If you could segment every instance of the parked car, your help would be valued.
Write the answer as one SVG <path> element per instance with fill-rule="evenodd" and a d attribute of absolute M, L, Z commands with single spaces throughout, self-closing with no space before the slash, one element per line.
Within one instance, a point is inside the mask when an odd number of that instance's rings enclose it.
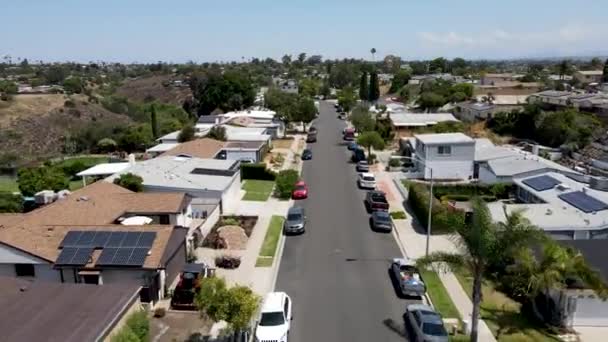
<path fill-rule="evenodd" d="M 366 209 L 371 212 L 376 211 L 389 211 L 389 204 L 383 191 L 368 191 L 366 195 L 365 202 Z"/>
<path fill-rule="evenodd" d="M 358 162 L 357 161 L 356 170 L 358 172 L 369 172 L 369 165 L 367 161 L 366 160 L 362 160 Z"/>
<path fill-rule="evenodd" d="M 307 198 L 308 194 L 308 188 L 306 184 L 303 180 L 299 180 L 294 186 L 294 189 L 292 193 L 292 198 L 295 199 L 303 199 Z"/>
<path fill-rule="evenodd" d="M 216 270 L 208 267 L 205 263 L 190 263 L 185 265 L 180 274 L 178 282 L 171 297 L 171 306 L 173 309 L 188 310 L 196 310 L 195 297 L 200 288 L 200 279 L 213 276 Z"/>
<path fill-rule="evenodd" d="M 347 144 L 347 149 L 351 151 L 355 150 L 355 149 L 359 148 L 359 146 L 356 142 L 352 141 Z"/>
<path fill-rule="evenodd" d="M 288 211 L 286 219 L 284 223 L 284 234 L 295 234 L 304 233 L 305 231 L 306 217 L 304 209 L 300 207 L 291 207 Z"/>
<path fill-rule="evenodd" d="M 266 341 L 287 342 L 290 329 L 291 320 L 293 319 L 292 314 L 292 303 L 290 297 L 284 292 L 271 292 L 266 295 L 262 303 L 260 316 L 255 333 L 255 341 L 258 342 Z"/>
<path fill-rule="evenodd" d="M 317 140 L 317 132 L 315 131 L 313 132 L 308 132 L 306 140 L 307 144 L 308 143 L 316 142 Z"/>
<path fill-rule="evenodd" d="M 308 130 L 309 134 L 311 132 L 315 133 L 317 132 L 317 128 L 315 126 L 311 126 L 311 128 L 310 126 Z"/>
<path fill-rule="evenodd" d="M 355 129 L 353 128 L 345 128 L 343 132 L 343 139 L 346 141 L 354 141 L 355 139 Z"/>
<path fill-rule="evenodd" d="M 302 153 L 301 158 L 303 160 L 311 160 L 312 158 L 312 151 L 309 149 L 304 149 Z"/>
<path fill-rule="evenodd" d="M 355 163 L 358 163 L 359 161 L 366 160 L 365 152 L 364 149 L 358 146 L 359 147 L 355 148 L 352 152 L 351 161 Z"/>
<path fill-rule="evenodd" d="M 449 340 L 447 332 L 443 324 L 443 321 L 441 315 L 434 311 L 432 307 L 422 304 L 411 304 L 406 307 L 406 318 L 412 329 L 411 341 L 422 342 L 448 342 Z"/>
<path fill-rule="evenodd" d="M 372 229 L 376 231 L 380 231 L 391 232 L 393 227 L 392 220 L 389 213 L 385 211 L 374 211 L 371 216 Z"/>
<path fill-rule="evenodd" d="M 363 189 L 375 189 L 376 187 L 376 180 L 374 174 L 368 172 L 364 172 L 359 174 L 357 182 L 359 187 Z"/>
<path fill-rule="evenodd" d="M 426 287 L 415 264 L 412 260 L 404 258 L 394 258 L 391 264 L 391 273 L 398 282 L 401 293 L 405 296 L 413 296 L 420 297 L 424 295 L 426 291 Z"/>

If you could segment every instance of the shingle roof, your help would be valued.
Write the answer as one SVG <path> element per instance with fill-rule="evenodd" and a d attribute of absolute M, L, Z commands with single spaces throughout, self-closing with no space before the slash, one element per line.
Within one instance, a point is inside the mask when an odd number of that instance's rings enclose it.
<path fill-rule="evenodd" d="M 197 139 L 180 144 L 164 153 L 160 156 L 167 156 L 188 155 L 193 157 L 206 159 L 207 158 L 214 158 L 217 153 L 221 150 L 224 145 L 224 142 L 208 138 L 200 138 L 202 139 Z"/>

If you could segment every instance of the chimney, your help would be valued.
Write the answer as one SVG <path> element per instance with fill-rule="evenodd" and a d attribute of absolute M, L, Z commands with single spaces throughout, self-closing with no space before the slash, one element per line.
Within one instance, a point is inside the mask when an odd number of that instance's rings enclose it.
<path fill-rule="evenodd" d="M 130 165 L 130 166 L 134 166 L 136 164 L 135 159 L 135 155 L 133 154 L 129 154 L 128 157 L 128 161 Z"/>

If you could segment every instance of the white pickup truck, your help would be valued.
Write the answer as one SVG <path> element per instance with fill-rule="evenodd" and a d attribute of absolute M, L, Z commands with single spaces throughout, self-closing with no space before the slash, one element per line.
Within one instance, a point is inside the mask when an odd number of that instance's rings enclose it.
<path fill-rule="evenodd" d="M 399 285 L 401 292 L 404 296 L 414 296 L 419 297 L 424 295 L 426 291 L 426 287 L 415 264 L 412 260 L 403 258 L 395 258 L 391 264 L 391 272 L 397 281 Z"/>

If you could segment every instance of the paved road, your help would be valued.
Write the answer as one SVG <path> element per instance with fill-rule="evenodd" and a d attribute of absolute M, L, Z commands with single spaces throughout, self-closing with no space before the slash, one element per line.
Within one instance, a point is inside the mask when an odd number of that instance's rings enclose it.
<path fill-rule="evenodd" d="M 363 203 L 365 192 L 357 189 L 355 168 L 348 161 L 350 155 L 341 141 L 341 133 L 344 123 L 338 120 L 331 104 L 321 102 L 320 115 L 315 125 L 318 129 L 318 142 L 311 145 L 314 160 L 304 162 L 303 177 L 309 185 L 309 199 L 295 203 L 306 208 L 308 218 L 306 234 L 299 236 L 287 236 L 276 286 L 277 291 L 286 291 L 294 300 L 294 319 L 289 340 L 295 342 L 328 341 L 403 341 L 403 314 L 406 303 L 417 301 L 398 299 L 388 274 L 389 259 L 402 255 L 392 235 L 372 232 L 369 226 L 369 216 L 365 211 Z M 398 331 L 389 327 L 396 326 Z"/>

